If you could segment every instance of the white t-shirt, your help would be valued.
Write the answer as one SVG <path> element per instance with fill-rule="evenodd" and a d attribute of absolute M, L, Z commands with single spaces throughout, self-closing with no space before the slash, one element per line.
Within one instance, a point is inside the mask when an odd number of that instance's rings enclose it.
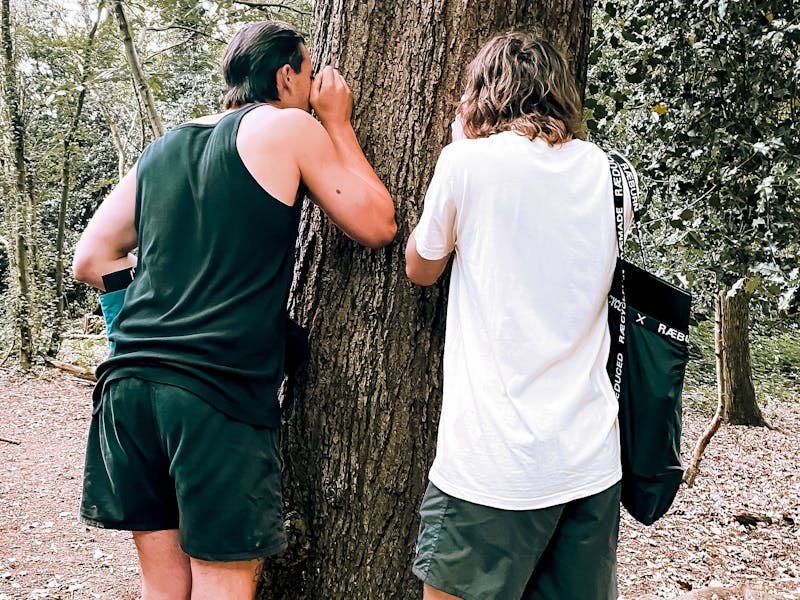
<path fill-rule="evenodd" d="M 436 457 L 430 472 L 430 481 L 447 494 L 475 503 L 504 509 L 521 510 L 552 506 L 600 492 L 621 479 L 617 403 L 606 370 L 610 341 L 607 323 L 607 298 L 617 255 L 611 181 L 607 155 L 595 145 L 578 139 L 553 148 L 540 138 L 533 142 L 514 132 L 503 132 L 486 138 L 456 141 L 445 148 L 439 158 L 415 235 L 419 256 L 435 261 L 455 251 L 450 284 L 444 358 L 444 391 Z"/>

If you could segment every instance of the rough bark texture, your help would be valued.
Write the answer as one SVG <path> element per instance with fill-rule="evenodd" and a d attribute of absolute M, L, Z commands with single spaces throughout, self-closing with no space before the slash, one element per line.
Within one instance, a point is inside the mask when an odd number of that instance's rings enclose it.
<path fill-rule="evenodd" d="M 730 297 L 726 293 L 722 297 L 722 340 L 724 351 L 723 371 L 724 399 L 724 418 L 729 423 L 735 425 L 763 426 L 767 425 L 757 404 L 752 378 L 750 353 L 748 336 L 749 326 L 749 295 L 742 290 Z"/>
<path fill-rule="evenodd" d="M 114 0 L 113 6 L 123 43 L 126 59 L 130 67 L 136 92 L 144 107 L 153 136 L 160 137 L 166 132 L 156 108 L 154 98 L 135 45 L 132 39 L 130 30 L 121 0 Z"/>
<path fill-rule="evenodd" d="M 492 34 L 515 27 L 547 33 L 577 61 L 578 80 L 584 85 L 591 0 L 506 1 L 492 0 L 424 0 L 420 2 L 339 0 L 315 3 L 314 64 L 335 64 L 347 78 L 355 97 L 354 126 L 367 155 L 395 198 L 399 230 L 395 244 L 384 250 L 365 251 L 336 231 L 317 209 L 305 207 L 291 304 L 294 316 L 310 329 L 312 354 L 305 380 L 295 388 L 295 403 L 285 425 L 285 484 L 292 548 L 267 568 L 270 583 L 262 588 L 261 598 L 366 599 L 403 599 L 419 597 L 421 587 L 409 571 L 417 532 L 417 511 L 434 453 L 441 394 L 441 366 L 447 282 L 425 289 L 410 285 L 404 276 L 404 243 L 421 212 L 423 196 L 441 149 L 448 141 L 455 100 L 461 96 L 465 69 L 480 44 Z"/>
<path fill-rule="evenodd" d="M 31 327 L 31 313 L 32 305 L 29 281 L 28 248 L 31 217 L 26 194 L 25 133 L 20 107 L 20 99 L 16 76 L 16 64 L 14 59 L 9 0 L 2 0 L 2 15 L 0 21 L 3 52 L 4 82 L 4 98 L 9 130 L 9 150 L 11 155 L 10 168 L 13 181 L 13 200 L 16 205 L 14 230 L 16 243 L 14 258 L 11 262 L 15 272 L 18 291 L 14 322 L 20 350 L 19 355 L 20 366 L 26 370 L 31 366 L 34 351 Z"/>

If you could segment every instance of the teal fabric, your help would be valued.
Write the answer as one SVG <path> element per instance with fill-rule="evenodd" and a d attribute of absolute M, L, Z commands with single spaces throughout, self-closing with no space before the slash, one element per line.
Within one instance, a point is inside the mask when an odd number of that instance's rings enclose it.
<path fill-rule="evenodd" d="M 114 344 L 111 340 L 111 331 L 116 321 L 123 304 L 125 296 L 125 289 L 104 293 L 100 295 L 100 303 L 105 321 L 107 335 L 111 349 L 114 350 Z"/>
<path fill-rule="evenodd" d="M 286 546 L 282 514 L 279 429 L 254 426 L 230 419 L 196 396 L 180 388 L 131 377 L 116 380 L 105 386 L 99 409 L 92 418 L 86 456 L 83 493 L 80 516 L 85 523 L 98 527 L 136 531 L 178 529 L 181 547 L 191 557 L 211 561 L 234 561 L 255 559 L 281 552 Z"/>
<path fill-rule="evenodd" d="M 138 161 L 135 219 L 139 248 L 136 276 L 126 291 L 125 302 L 111 330 L 112 354 L 97 369 L 96 404 L 106 383 L 122 376 L 138 375 L 182 388 L 195 394 L 234 419 L 255 425 L 277 427 L 280 423 L 278 391 L 284 376 L 286 318 L 285 308 L 292 276 L 301 200 L 290 207 L 271 196 L 253 178 L 237 153 L 236 138 L 241 119 L 256 104 L 230 113 L 214 125 L 189 123 L 176 127 L 147 147 Z"/>

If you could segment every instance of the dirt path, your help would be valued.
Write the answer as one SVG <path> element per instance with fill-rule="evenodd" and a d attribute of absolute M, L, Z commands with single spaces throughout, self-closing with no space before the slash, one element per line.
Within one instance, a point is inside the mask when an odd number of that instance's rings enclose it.
<path fill-rule="evenodd" d="M 0 442 L 0 600 L 52 598 L 73 599 L 96 598 L 121 600 L 138 598 L 138 586 L 135 555 L 129 533 L 91 529 L 78 522 L 77 517 L 86 433 L 91 410 L 90 387 L 73 377 L 49 369 L 40 377 L 15 378 L 0 370 L 0 437 L 20 441 L 20 446 Z"/>
<path fill-rule="evenodd" d="M 624 516 L 620 541 L 620 591 L 626 599 L 648 594 L 660 598 L 673 598 L 686 591 L 712 585 L 737 586 L 746 584 L 765 593 L 751 598 L 800 598 L 800 527 L 800 404 L 769 400 L 763 412 L 778 430 L 724 427 L 717 435 L 707 451 L 696 487 L 682 490 L 669 515 L 650 528 L 641 526 Z M 18 377 L 0 369 L 0 437 L 20 441 L 19 446 L 0 441 L 0 600 L 51 598 L 69 600 L 95 599 L 130 600 L 139 597 L 135 555 L 129 533 L 89 529 L 77 521 L 85 434 L 90 416 L 90 385 L 51 369 L 36 377 Z M 688 411 L 685 417 L 685 452 L 706 424 L 706 418 Z"/>

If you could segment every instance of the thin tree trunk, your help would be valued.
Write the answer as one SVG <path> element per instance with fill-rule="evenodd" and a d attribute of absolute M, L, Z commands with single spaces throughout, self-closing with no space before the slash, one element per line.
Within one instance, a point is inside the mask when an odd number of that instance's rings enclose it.
<path fill-rule="evenodd" d="M 126 173 L 127 159 L 127 154 L 125 149 L 125 145 L 120 134 L 119 128 L 113 119 L 107 107 L 104 102 L 97 93 L 93 91 L 94 100 L 100 111 L 111 133 L 112 141 L 117 152 L 118 162 L 118 173 L 120 181 Z"/>
<path fill-rule="evenodd" d="M 354 126 L 367 155 L 397 201 L 398 240 L 388 249 L 369 251 L 358 247 L 339 232 L 311 204 L 305 207 L 292 298 L 292 313 L 311 329 L 312 354 L 305 382 L 295 388 L 296 399 L 284 430 L 285 488 L 291 549 L 267 567 L 269 581 L 261 591 L 261 598 L 322 599 L 406 599 L 420 597 L 420 584 L 409 571 L 418 524 L 417 512 L 434 452 L 441 398 L 441 366 L 447 283 L 426 289 L 408 284 L 404 271 L 404 244 L 421 211 L 423 198 L 441 148 L 449 141 L 449 125 L 463 88 L 465 69 L 480 44 L 493 34 L 513 27 L 550 33 L 577 61 L 578 80 L 584 82 L 591 3 L 587 0 L 510 1 L 490 0 L 438 0 L 434 3 L 344 0 L 315 3 L 314 63 L 319 66 L 331 62 L 343 72 L 355 93 Z"/>
<path fill-rule="evenodd" d="M 127 61 L 131 69 L 136 91 L 143 104 L 154 137 L 159 137 L 164 134 L 165 130 L 156 108 L 154 98 L 136 48 L 133 42 L 128 22 L 122 4 L 122 0 L 113 0 L 114 12 L 118 23 Z"/>
<path fill-rule="evenodd" d="M 20 101 L 15 69 L 9 0 L 2 0 L 2 16 L 0 20 L 4 62 L 4 86 L 5 102 L 10 130 L 9 140 L 11 157 L 10 169 L 14 182 L 13 195 L 16 206 L 15 232 L 16 274 L 18 293 L 15 320 L 15 327 L 20 346 L 19 362 L 24 371 L 31 367 L 34 352 L 31 328 L 31 309 L 32 305 L 29 282 L 28 249 L 28 232 L 30 228 L 30 216 L 26 194 L 25 131 L 20 109 Z"/>
<path fill-rule="evenodd" d="M 689 487 L 693 487 L 694 483 L 699 472 L 701 459 L 705 450 L 722 423 L 724 411 L 726 404 L 725 395 L 727 388 L 725 381 L 725 371 L 723 367 L 725 361 L 724 354 L 724 346 L 722 336 L 722 311 L 723 293 L 716 294 L 715 300 L 715 315 L 714 328 L 715 358 L 717 381 L 718 400 L 716 410 L 708 427 L 697 443 L 694 450 L 691 463 L 687 469 L 683 478 Z"/>
<path fill-rule="evenodd" d="M 725 391 L 724 419 L 730 424 L 737 425 L 766 426 L 766 422 L 762 415 L 757 403 L 752 378 L 748 333 L 749 329 L 749 294 L 741 290 L 732 296 L 724 294 L 722 298 L 722 337 L 725 350 L 723 363 Z"/>
<path fill-rule="evenodd" d="M 57 228 L 56 249 L 55 282 L 56 315 L 48 351 L 49 356 L 55 356 L 59 348 L 63 327 L 65 307 L 64 286 L 64 244 L 66 220 L 66 212 L 70 189 L 70 177 L 72 142 L 79 125 L 87 90 L 86 83 L 91 67 L 92 51 L 94 40 L 101 19 L 102 9 L 102 3 L 97 9 L 97 17 L 89 32 L 83 53 L 82 72 L 78 87 L 75 111 L 72 121 L 63 139 L 63 148 L 61 190 Z"/>

